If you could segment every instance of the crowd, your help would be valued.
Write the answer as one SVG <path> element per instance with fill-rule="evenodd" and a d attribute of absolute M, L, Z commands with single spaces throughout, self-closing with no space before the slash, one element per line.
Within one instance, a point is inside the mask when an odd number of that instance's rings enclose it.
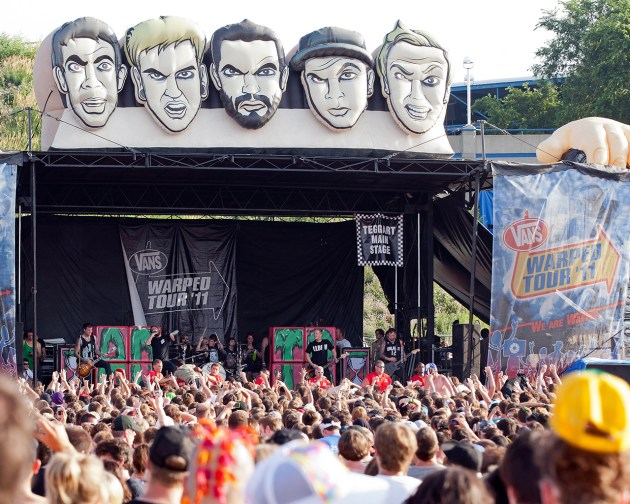
<path fill-rule="evenodd" d="M 377 361 L 373 377 L 360 385 L 344 380 L 338 385 L 325 384 L 321 368 L 310 380 L 305 373 L 294 391 L 264 370 L 256 380 L 243 383 L 196 371 L 163 376 L 157 360 L 150 375 L 130 377 L 115 372 L 97 382 L 69 380 L 57 372 L 46 385 L 0 379 L 0 450 L 4 458 L 0 472 L 0 503 L 106 504 L 293 503 L 544 503 L 630 503 L 630 387 L 623 380 L 604 373 L 572 373 L 561 380 L 553 366 L 542 365 L 530 379 L 509 380 L 487 368 L 487 387 L 474 375 L 462 382 L 439 373 L 433 364 L 419 364 L 411 381 L 385 380 Z"/>

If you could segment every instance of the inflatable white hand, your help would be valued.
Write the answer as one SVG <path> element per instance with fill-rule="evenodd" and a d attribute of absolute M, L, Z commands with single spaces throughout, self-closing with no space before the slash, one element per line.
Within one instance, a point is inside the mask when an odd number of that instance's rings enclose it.
<path fill-rule="evenodd" d="M 625 168 L 630 166 L 630 126 L 611 119 L 596 117 L 590 117 L 571 122 L 558 129 L 546 140 L 539 144 L 536 152 L 537 158 L 541 163 L 551 163 L 558 162 L 564 153 L 573 148 L 584 152 L 588 162 L 593 163 L 618 166 Z"/>

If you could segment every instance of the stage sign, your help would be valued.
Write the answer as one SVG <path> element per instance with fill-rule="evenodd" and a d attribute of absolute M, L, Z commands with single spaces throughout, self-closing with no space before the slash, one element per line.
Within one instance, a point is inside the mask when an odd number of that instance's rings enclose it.
<path fill-rule="evenodd" d="M 497 371 L 502 367 L 511 378 L 522 372 L 531 374 L 543 364 L 555 364 L 560 372 L 577 359 L 585 356 L 617 359 L 623 355 L 623 310 L 627 291 L 630 230 L 630 176 L 627 172 L 611 173 L 584 165 L 530 166 L 520 168 L 496 163 L 493 167 L 494 181 L 494 227 L 491 328 L 487 363 Z"/>
<path fill-rule="evenodd" d="M 202 224 L 180 223 L 174 224 L 149 224 L 137 226 L 121 226 L 120 233 L 134 317 L 134 324 L 141 326 L 154 325 L 163 327 L 166 333 L 178 329 L 182 335 L 189 335 L 194 345 L 204 332 L 218 334 L 221 339 L 236 335 L 236 285 L 234 264 L 237 226 L 233 224 Z M 145 352 L 142 341 L 133 339 L 131 347 L 135 357 Z"/>
<path fill-rule="evenodd" d="M 16 166 L 0 162 L 0 310 L 0 372 L 15 376 L 17 375 L 15 341 L 15 209 L 16 179 L 17 170 Z"/>
<path fill-rule="evenodd" d="M 403 266 L 403 216 L 387 216 L 380 214 L 367 215 L 358 213 L 355 217 L 356 224 L 358 264 L 360 266 L 370 265 L 375 266 Z"/>

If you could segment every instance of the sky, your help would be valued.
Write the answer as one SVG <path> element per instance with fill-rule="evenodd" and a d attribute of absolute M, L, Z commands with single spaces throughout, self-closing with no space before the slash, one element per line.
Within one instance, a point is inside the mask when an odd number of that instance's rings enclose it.
<path fill-rule="evenodd" d="M 430 2 L 425 0 L 387 0 L 377 3 L 372 0 L 329 0 L 320 8 L 298 0 L 270 0 L 266 2 L 247 0 L 232 2 L 177 0 L 150 0 L 113 0 L 99 2 L 83 0 L 22 0 L 0 14 L 0 32 L 20 36 L 33 41 L 41 40 L 63 23 L 84 16 L 96 17 L 108 23 L 121 39 L 126 29 L 142 21 L 164 15 L 179 15 L 195 20 L 204 30 L 208 39 L 217 28 L 246 18 L 269 27 L 278 33 L 287 53 L 297 44 L 301 36 L 325 26 L 337 26 L 358 31 L 365 37 L 367 49 L 371 52 L 380 45 L 385 34 L 391 30 L 399 18 L 408 28 L 427 31 L 433 35 L 448 52 L 454 72 L 453 83 L 463 82 L 466 77 L 462 62 L 467 55 L 475 62 L 472 73 L 476 82 L 487 80 L 531 76 L 530 68 L 535 62 L 535 51 L 551 38 L 551 33 L 535 27 L 544 9 L 554 9 L 558 0 L 529 0 L 525 2 L 512 0 L 442 0 Z"/>

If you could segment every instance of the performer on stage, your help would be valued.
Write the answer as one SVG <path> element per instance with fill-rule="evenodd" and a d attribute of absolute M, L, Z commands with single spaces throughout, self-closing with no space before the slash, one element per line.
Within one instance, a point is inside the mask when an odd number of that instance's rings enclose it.
<path fill-rule="evenodd" d="M 253 381 L 258 375 L 262 369 L 263 365 L 263 355 L 255 346 L 255 335 L 251 332 L 247 334 L 247 344 L 245 354 L 245 368 L 244 370 L 247 374 L 247 378 Z"/>
<path fill-rule="evenodd" d="M 371 373 L 366 376 L 361 384 L 362 387 L 373 386 L 379 388 L 380 392 L 384 392 L 387 388 L 387 387 L 393 383 L 392 378 L 388 374 L 384 373 L 385 364 L 382 360 L 378 360 L 375 365 L 375 371 Z"/>
<path fill-rule="evenodd" d="M 336 351 L 335 346 L 331 341 L 322 339 L 322 330 L 318 328 L 313 331 L 314 337 L 315 339 L 309 343 L 306 349 L 305 356 L 307 363 L 314 367 L 320 366 L 324 368 L 324 374 L 332 383 L 332 376 L 329 368 L 325 368 L 328 363 L 328 351 L 332 351 L 333 359 L 336 360 Z"/>
<path fill-rule="evenodd" d="M 150 331 L 150 335 L 145 344 L 151 346 L 154 359 L 159 359 L 162 361 L 164 369 L 164 374 L 167 375 L 174 373 L 177 368 L 174 364 L 169 361 L 169 349 L 170 345 L 175 339 L 176 332 L 171 333 L 167 336 L 163 336 L 160 328 L 156 326 L 151 326 Z"/>
<path fill-rule="evenodd" d="M 340 357 L 345 354 L 343 354 L 343 349 L 352 347 L 351 343 L 347 338 L 346 340 L 345 334 L 342 328 L 336 328 L 336 338 L 335 345 L 337 349 L 337 353 Z M 343 376 L 343 372 L 344 362 L 340 360 L 336 365 L 337 373 L 337 379 L 339 383 Z"/>
<path fill-rule="evenodd" d="M 93 331 L 93 326 L 90 322 L 83 324 L 83 330 L 78 339 L 74 347 L 75 354 L 80 361 L 91 360 L 94 367 L 104 369 L 107 376 L 109 377 L 112 373 L 111 365 L 107 361 L 103 360 L 97 350 L 96 340 Z"/>
<path fill-rule="evenodd" d="M 385 334 L 384 330 L 378 327 L 375 331 L 375 340 L 371 346 L 371 356 L 373 363 L 380 359 L 383 350 L 385 338 L 384 339 Z"/>
<path fill-rule="evenodd" d="M 227 378 L 232 378 L 238 381 L 247 382 L 245 375 L 241 370 L 239 351 L 236 340 L 232 335 L 228 340 L 228 345 L 225 351 L 226 356 L 225 357 L 224 367 Z"/>
<path fill-rule="evenodd" d="M 403 364 L 400 362 L 403 357 L 403 344 L 402 340 L 398 338 L 395 328 L 390 328 L 386 333 L 384 340 L 384 344 L 381 358 L 385 363 L 385 372 L 396 379 L 401 380 L 404 374 Z"/>

